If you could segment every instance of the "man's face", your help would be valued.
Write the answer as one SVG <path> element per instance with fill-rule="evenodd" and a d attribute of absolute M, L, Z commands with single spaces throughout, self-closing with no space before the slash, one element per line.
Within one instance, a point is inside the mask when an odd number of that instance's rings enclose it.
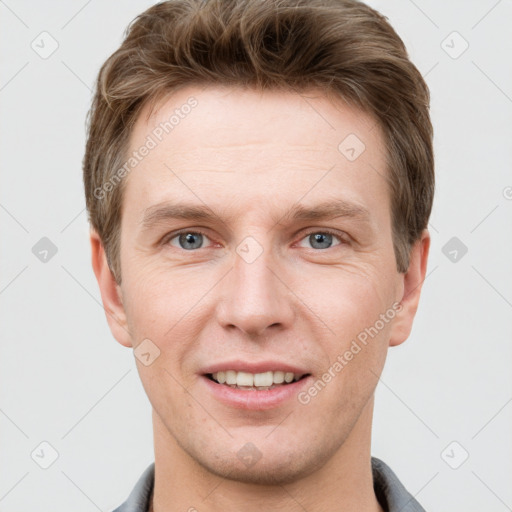
<path fill-rule="evenodd" d="M 397 272 L 392 242 L 390 196 L 386 181 L 385 148 L 381 131 L 373 119 L 355 109 L 328 101 L 325 97 L 290 93 L 246 91 L 214 87 L 184 89 L 165 100 L 148 121 L 145 110 L 139 117 L 130 140 L 130 153 L 147 143 L 149 134 L 157 143 L 125 179 L 121 229 L 122 306 L 128 332 L 119 329 L 115 337 L 122 343 L 136 348 L 143 340 L 148 362 L 159 349 L 159 356 L 147 366 L 137 359 L 141 380 L 153 407 L 156 437 L 214 474 L 250 482 L 289 482 L 325 465 L 351 437 L 368 435 L 374 391 L 399 314 L 393 311 L 393 304 L 403 299 L 404 277 Z M 193 95 L 198 104 L 181 117 L 159 143 L 153 130 L 172 116 Z M 236 378 L 241 385 L 251 381 L 250 374 L 266 374 L 252 378 L 264 386 L 277 381 L 272 389 L 242 389 L 213 381 Z M 170 214 L 179 203 L 183 211 L 194 206 L 209 214 L 201 218 L 182 218 Z M 315 216 L 327 203 L 338 205 L 334 214 Z M 286 373 L 294 373 L 295 382 L 278 384 Z M 360 333 L 372 327 L 365 345 Z M 352 350 L 353 358 L 347 361 L 346 352 Z"/>

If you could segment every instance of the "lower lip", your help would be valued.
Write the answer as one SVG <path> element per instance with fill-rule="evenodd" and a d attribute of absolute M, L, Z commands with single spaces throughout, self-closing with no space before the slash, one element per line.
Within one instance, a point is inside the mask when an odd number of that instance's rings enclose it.
<path fill-rule="evenodd" d="M 280 385 L 268 390 L 249 390 L 233 388 L 227 385 L 217 383 L 205 376 L 200 377 L 217 400 L 233 408 L 249 410 L 266 410 L 278 407 L 282 405 L 287 401 L 291 399 L 296 398 L 301 388 L 305 387 L 311 376 L 309 376 L 285 385 Z"/>

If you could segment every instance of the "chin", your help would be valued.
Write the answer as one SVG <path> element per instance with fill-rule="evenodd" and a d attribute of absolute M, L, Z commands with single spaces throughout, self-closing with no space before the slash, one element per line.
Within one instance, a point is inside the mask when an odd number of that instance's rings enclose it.
<path fill-rule="evenodd" d="M 222 478 L 247 484 L 276 486 L 289 484 L 298 481 L 312 473 L 327 462 L 328 454 L 305 452 L 299 447 L 295 453 L 286 453 L 278 454 L 275 450 L 271 453 L 263 453 L 257 462 L 248 466 L 241 462 L 238 457 L 231 455 L 222 459 L 215 457 L 207 458 L 203 452 L 200 457 L 194 456 L 197 463 L 210 473 Z"/>

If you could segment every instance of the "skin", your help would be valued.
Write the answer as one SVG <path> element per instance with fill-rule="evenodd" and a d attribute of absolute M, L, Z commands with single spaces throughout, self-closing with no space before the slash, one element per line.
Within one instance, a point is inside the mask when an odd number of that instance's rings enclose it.
<path fill-rule="evenodd" d="M 126 177 L 122 214 L 120 255 L 122 283 L 119 287 L 109 270 L 100 238 L 91 231 L 92 260 L 111 332 L 121 345 L 134 348 L 148 338 L 161 352 L 148 367 L 135 358 L 140 377 L 153 409 L 155 457 L 154 511 L 180 511 L 195 507 L 198 511 L 325 510 L 382 511 L 374 493 L 370 460 L 371 428 L 375 390 L 389 347 L 402 343 L 410 334 L 426 270 L 430 238 L 426 229 L 412 249 L 408 273 L 398 273 L 392 244 L 389 188 L 385 180 L 385 148 L 381 131 L 372 118 L 358 110 L 315 93 L 265 92 L 218 87 L 189 87 L 164 98 L 148 120 L 147 106 L 138 119 L 130 140 L 131 151 L 140 147 L 152 130 L 194 95 L 199 104 Z M 359 333 L 373 324 L 397 302 L 402 310 L 306 405 L 294 398 L 268 411 L 239 410 L 222 403 L 206 390 L 200 371 L 210 364 L 235 358 L 245 361 L 279 360 L 307 369 L 315 381 L 345 352 Z M 348 217 L 302 221 L 288 219 L 284 214 L 297 202 L 309 207 L 334 198 L 347 200 L 369 210 L 367 222 Z M 167 219 L 144 229 L 142 219 L 150 206 L 179 200 L 207 206 L 219 217 L 206 221 Z M 337 149 L 341 141 L 352 132 L 367 146 L 363 153 L 352 163 Z M 237 252 L 237 246 L 249 235 L 262 247 L 262 254 L 249 264 Z M 250 441 L 262 457 L 248 468 L 236 453 Z M 204 231 L 187 248 L 174 233 L 183 227 L 192 232 Z M 328 228 L 338 233 L 320 247 L 310 235 Z"/>

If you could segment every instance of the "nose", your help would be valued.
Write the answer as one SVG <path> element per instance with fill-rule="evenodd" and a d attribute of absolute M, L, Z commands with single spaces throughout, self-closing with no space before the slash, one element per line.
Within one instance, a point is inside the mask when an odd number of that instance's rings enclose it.
<path fill-rule="evenodd" d="M 281 267 L 272 256 L 270 250 L 265 250 L 252 261 L 242 251 L 234 256 L 233 268 L 226 277 L 222 289 L 222 295 L 217 308 L 217 318 L 221 326 L 228 329 L 236 329 L 253 338 L 264 337 L 270 328 L 275 329 L 286 329 L 293 325 L 294 317 L 293 299 L 294 295 L 286 283 L 286 277 L 279 271 Z"/>

